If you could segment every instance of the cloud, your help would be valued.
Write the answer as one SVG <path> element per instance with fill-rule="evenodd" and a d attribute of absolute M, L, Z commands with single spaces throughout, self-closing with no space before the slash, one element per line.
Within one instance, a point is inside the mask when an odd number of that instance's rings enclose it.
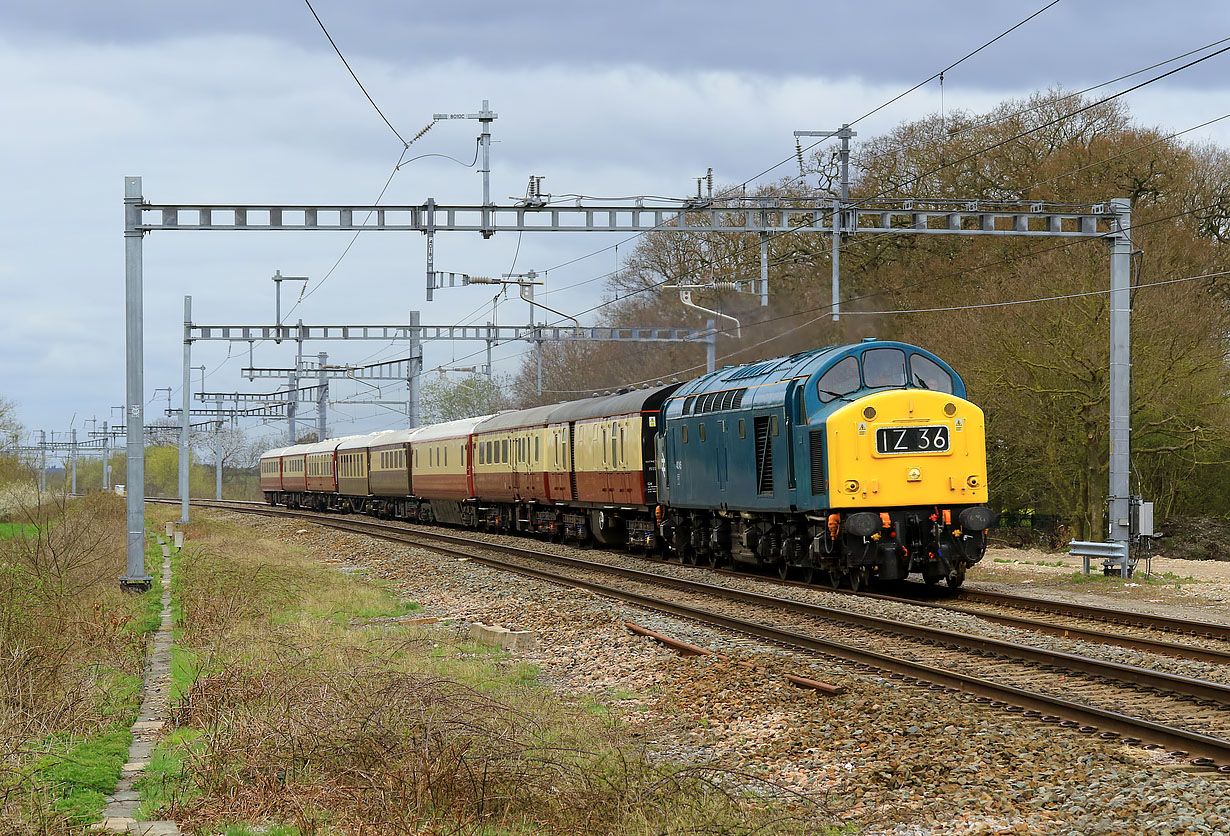
<path fill-rule="evenodd" d="M 11 130 L 0 132 L 7 195 L 0 217 L 0 278 L 10 325 L 0 335 L 0 394 L 19 398 L 28 424 L 57 427 L 71 411 L 103 411 L 123 398 L 123 299 L 122 176 L 141 175 L 150 202 L 371 203 L 403 149 L 311 27 L 289 26 L 256 3 L 249 24 L 187 31 L 190 18 L 150 19 L 133 36 L 108 27 L 89 5 L 79 23 L 56 27 L 30 9 L 8 10 L 34 36 L 0 38 L 0 74 L 24 83 L 6 87 L 2 107 Z M 445 11 L 398 54 L 385 41 L 410 23 L 383 19 L 360 3 L 348 19 L 336 5 L 318 9 L 339 19 L 338 37 L 355 46 L 357 70 L 380 107 L 408 139 L 438 112 L 474 112 L 485 98 L 495 111 L 491 196 L 498 203 L 523 193 L 530 174 L 545 175 L 545 191 L 607 197 L 690 194 L 709 166 L 720 183 L 735 183 L 785 159 L 768 177 L 790 176 L 794 129 L 833 129 L 903 90 L 895 74 L 872 70 L 906 36 L 895 29 L 860 61 L 832 62 L 825 53 L 833 29 L 774 22 L 772 31 L 793 33 L 779 43 L 752 27 L 726 26 L 736 35 L 693 39 L 676 11 L 659 29 L 591 10 L 548 22 L 542 5 L 533 6 L 522 20 L 497 9 L 472 32 L 458 15 Z M 351 239 L 345 234 L 159 232 L 145 238 L 146 391 L 180 381 L 183 295 L 191 294 L 198 324 L 267 324 L 273 319 L 272 273 L 324 278 Z M 490 305 L 490 290 L 443 290 L 429 306 L 423 299 L 425 242 L 419 234 L 364 233 L 325 284 L 289 316 L 312 324 L 401 323 L 417 308 L 426 324 L 449 324 Z M 437 268 L 480 275 L 547 268 L 606 247 L 625 236 L 499 233 L 488 242 L 473 234 L 440 234 L 436 240 Z M 478 171 L 435 156 L 409 163 L 392 180 L 385 203 L 479 203 L 482 187 Z M 1129 100 L 1142 121 L 1179 129 L 1228 111 L 1225 84 L 1192 93 L 1172 88 L 1143 91 Z M 961 74 L 945 88 L 945 106 L 982 110 L 1030 90 L 1025 74 L 993 84 L 990 75 Z M 410 154 L 445 154 L 471 162 L 478 125 L 469 120 L 439 123 L 411 148 Z M 248 345 L 198 344 L 193 361 L 223 368 L 209 379 L 211 389 L 238 390 Z M 864 138 L 939 107 L 939 91 L 933 84 L 857 127 Z M 548 289 L 600 276 L 615 267 L 614 252 L 605 252 L 548 275 Z M 574 311 L 591 306 L 599 282 L 550 297 L 552 306 Z M 383 344 L 323 345 L 333 359 L 357 362 L 382 354 Z M 427 368 L 483 349 L 472 343 L 427 346 Z M 289 364 L 292 346 L 255 348 L 257 365 Z M 528 320 L 526 305 L 518 299 L 500 307 L 501 323 Z M 509 27 L 502 49 L 487 48 L 500 21 Z M 562 37 L 590 31 L 591 54 Z M 726 22 L 744 19 L 745 7 L 725 6 Z M 704 60 L 684 61 L 689 49 L 701 49 Z M 536 25 L 542 37 L 518 39 Z M 298 291 L 287 286 L 286 310 Z M 506 345 L 503 357 L 525 349 Z"/>

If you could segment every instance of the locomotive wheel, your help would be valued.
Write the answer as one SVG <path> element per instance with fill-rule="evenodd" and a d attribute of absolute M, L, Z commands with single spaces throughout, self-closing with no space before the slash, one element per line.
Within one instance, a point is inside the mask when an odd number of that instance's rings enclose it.
<path fill-rule="evenodd" d="M 870 575 L 868 568 L 863 566 L 851 570 L 849 574 L 849 581 L 851 589 L 856 593 L 864 589 L 869 585 Z"/>
<path fill-rule="evenodd" d="M 710 550 L 707 556 L 707 565 L 713 569 L 721 569 L 730 562 L 726 553 L 716 550 Z"/>
<path fill-rule="evenodd" d="M 810 562 L 798 568 L 798 580 L 806 584 L 812 584 L 817 573 L 815 566 Z"/>
<path fill-rule="evenodd" d="M 827 587 L 835 590 L 840 589 L 845 578 L 845 573 L 838 570 L 817 570 L 817 576 L 821 584 Z"/>
<path fill-rule="evenodd" d="M 959 589 L 965 580 L 966 571 L 966 567 L 962 564 L 947 575 L 946 580 L 947 586 L 951 589 Z"/>
<path fill-rule="evenodd" d="M 784 557 L 777 559 L 776 566 L 778 577 L 782 580 L 786 580 L 790 573 L 790 566 Z"/>

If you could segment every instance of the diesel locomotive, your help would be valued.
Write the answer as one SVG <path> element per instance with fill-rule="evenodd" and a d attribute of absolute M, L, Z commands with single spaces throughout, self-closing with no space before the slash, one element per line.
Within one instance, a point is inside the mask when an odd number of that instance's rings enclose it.
<path fill-rule="evenodd" d="M 907 343 L 867 340 L 719 370 L 680 384 L 641 389 L 441 424 L 271 450 L 261 458 L 262 489 L 270 504 L 349 512 L 641 549 L 659 556 L 718 567 L 753 564 L 804 580 L 862 588 L 874 577 L 894 581 L 917 573 L 927 582 L 960 586 L 967 568 L 982 559 L 994 513 L 988 508 L 984 418 L 955 371 L 936 355 Z"/>

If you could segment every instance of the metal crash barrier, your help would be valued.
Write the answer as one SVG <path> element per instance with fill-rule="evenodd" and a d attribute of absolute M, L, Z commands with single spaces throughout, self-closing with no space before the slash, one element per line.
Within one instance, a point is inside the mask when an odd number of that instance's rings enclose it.
<path fill-rule="evenodd" d="M 1072 541 L 1069 545 L 1070 553 L 1083 558 L 1083 574 L 1088 575 L 1090 571 L 1090 558 L 1103 558 L 1103 570 L 1105 574 L 1112 574 L 1111 569 L 1116 566 L 1121 577 L 1126 578 L 1131 575 L 1131 567 L 1129 563 L 1129 548 L 1127 543 L 1108 543 L 1084 541 Z"/>

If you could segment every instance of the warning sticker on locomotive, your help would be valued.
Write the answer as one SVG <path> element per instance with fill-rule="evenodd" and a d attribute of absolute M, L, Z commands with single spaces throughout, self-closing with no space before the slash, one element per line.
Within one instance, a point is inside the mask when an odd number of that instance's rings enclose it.
<path fill-rule="evenodd" d="M 886 427 L 876 428 L 876 445 L 877 453 L 887 455 L 917 453 L 941 453 L 948 452 L 950 448 L 949 429 L 946 425 L 934 426 Z"/>

